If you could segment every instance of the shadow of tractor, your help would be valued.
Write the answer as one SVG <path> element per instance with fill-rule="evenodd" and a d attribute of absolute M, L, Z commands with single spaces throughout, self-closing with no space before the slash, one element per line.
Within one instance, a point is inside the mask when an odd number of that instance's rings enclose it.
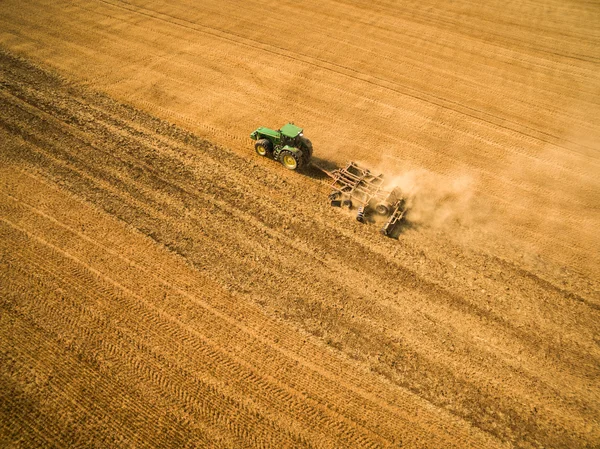
<path fill-rule="evenodd" d="M 330 177 L 327 173 L 339 168 L 336 164 L 331 161 L 317 157 L 312 157 L 311 162 L 308 166 L 303 169 L 303 174 L 313 179 L 322 180 L 330 179 Z"/>

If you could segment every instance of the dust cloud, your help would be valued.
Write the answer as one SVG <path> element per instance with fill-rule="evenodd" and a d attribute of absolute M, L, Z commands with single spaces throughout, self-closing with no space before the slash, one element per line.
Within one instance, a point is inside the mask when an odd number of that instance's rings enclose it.
<path fill-rule="evenodd" d="M 484 215 L 482 208 L 476 206 L 475 197 L 475 181 L 471 176 L 465 175 L 451 178 L 422 169 L 416 169 L 392 176 L 388 176 L 389 185 L 400 188 L 407 201 L 407 219 L 412 223 L 434 227 L 445 227 L 453 223 L 466 225 L 477 221 L 481 221 Z"/>

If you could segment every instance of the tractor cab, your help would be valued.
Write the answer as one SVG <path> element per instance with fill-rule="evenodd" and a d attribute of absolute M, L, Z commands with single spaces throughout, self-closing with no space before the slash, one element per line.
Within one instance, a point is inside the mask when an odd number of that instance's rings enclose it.
<path fill-rule="evenodd" d="M 293 146 L 302 150 L 306 155 L 307 159 L 310 159 L 312 156 L 312 144 L 310 140 L 303 135 L 303 129 L 298 127 L 292 123 L 288 123 L 279 130 L 281 134 L 282 138 L 282 142 L 287 145 Z"/>
<path fill-rule="evenodd" d="M 303 129 L 298 127 L 292 123 L 288 123 L 282 127 L 279 131 L 281 135 L 281 140 L 284 145 L 291 145 L 296 146 L 297 142 L 298 142 L 297 138 L 302 135 Z"/>
<path fill-rule="evenodd" d="M 289 123 L 285 125 L 278 131 L 283 135 L 292 139 L 294 139 L 299 135 L 303 134 L 303 129 L 291 123 Z"/>

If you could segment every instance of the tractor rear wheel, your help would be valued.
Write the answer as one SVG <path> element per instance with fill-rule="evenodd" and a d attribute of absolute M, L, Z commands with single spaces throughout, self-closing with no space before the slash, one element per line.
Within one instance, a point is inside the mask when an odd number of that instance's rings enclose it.
<path fill-rule="evenodd" d="M 279 159 L 283 166 L 290 170 L 296 170 L 300 168 L 302 164 L 302 159 L 296 154 L 288 150 L 284 150 L 279 154 Z"/>
<path fill-rule="evenodd" d="M 267 139 L 259 139 L 255 144 L 255 149 L 258 155 L 265 157 L 271 155 L 272 153 L 272 146 L 271 142 Z"/>

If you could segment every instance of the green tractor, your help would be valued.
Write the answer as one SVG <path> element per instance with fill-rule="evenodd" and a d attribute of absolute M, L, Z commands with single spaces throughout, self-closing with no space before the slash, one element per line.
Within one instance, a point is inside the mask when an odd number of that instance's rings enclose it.
<path fill-rule="evenodd" d="M 312 156 L 312 142 L 303 136 L 303 129 L 298 127 L 289 122 L 278 130 L 273 130 L 265 127 L 261 127 L 257 129 L 250 135 L 251 139 L 256 140 L 255 149 L 260 156 L 269 157 L 281 162 L 283 166 L 291 170 L 296 170 L 308 165 Z"/>

